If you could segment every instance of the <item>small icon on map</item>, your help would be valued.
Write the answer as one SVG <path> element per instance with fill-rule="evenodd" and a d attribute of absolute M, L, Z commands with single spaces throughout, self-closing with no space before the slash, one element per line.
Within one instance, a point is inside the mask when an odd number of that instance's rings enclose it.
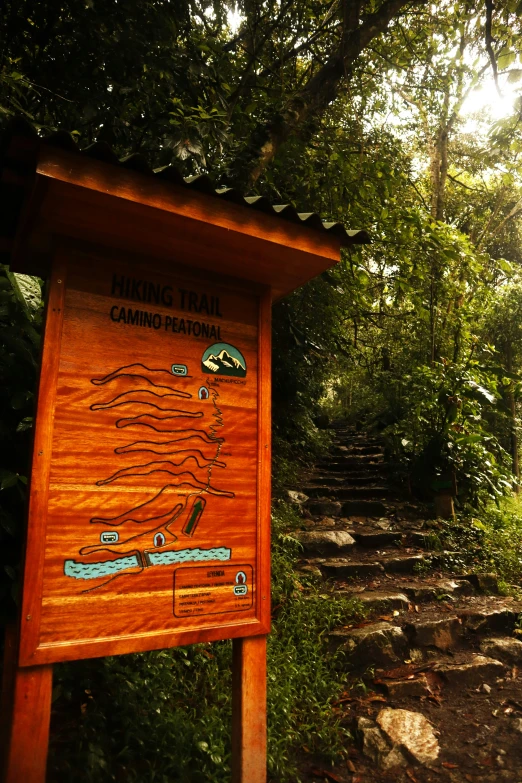
<path fill-rule="evenodd" d="M 248 588 L 246 584 L 247 579 L 246 574 L 242 571 L 240 571 L 236 574 L 235 579 L 236 585 L 233 589 L 235 595 L 238 596 L 246 595 L 248 591 Z"/>
<path fill-rule="evenodd" d="M 100 538 L 101 543 L 117 543 L 119 539 L 119 534 L 115 531 L 105 531 L 101 533 Z"/>
<path fill-rule="evenodd" d="M 198 392 L 198 396 L 200 400 L 207 400 L 209 397 L 209 392 L 207 387 L 205 386 L 201 386 Z"/>
<path fill-rule="evenodd" d="M 171 368 L 172 373 L 177 376 L 187 376 L 188 374 L 188 368 L 186 365 L 182 364 L 173 364 Z"/>
<path fill-rule="evenodd" d="M 161 547 L 165 545 L 166 541 L 165 535 L 163 533 L 159 532 L 154 536 L 154 546 L 157 547 Z"/>

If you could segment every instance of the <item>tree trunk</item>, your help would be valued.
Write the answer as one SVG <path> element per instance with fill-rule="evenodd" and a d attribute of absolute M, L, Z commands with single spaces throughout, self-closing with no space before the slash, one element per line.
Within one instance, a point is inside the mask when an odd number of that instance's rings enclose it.
<path fill-rule="evenodd" d="M 430 168 L 432 191 L 431 214 L 435 220 L 444 221 L 444 212 L 445 190 L 447 182 L 448 168 L 448 143 L 450 124 L 448 117 L 449 113 L 450 91 L 449 83 L 445 89 L 441 120 L 435 137 L 431 145 L 430 154 L 431 159 L 430 164 Z"/>
<path fill-rule="evenodd" d="M 518 439 L 516 427 L 516 407 L 515 398 L 513 390 L 513 383 L 511 383 L 510 389 L 507 394 L 508 401 L 511 417 L 511 444 L 512 466 L 512 471 L 517 480 L 513 488 L 515 493 L 518 494 L 519 490 L 518 482 L 520 477 L 519 464 L 518 443 Z M 510 339 L 506 346 L 507 369 L 510 374 L 513 370 L 512 344 Z"/>

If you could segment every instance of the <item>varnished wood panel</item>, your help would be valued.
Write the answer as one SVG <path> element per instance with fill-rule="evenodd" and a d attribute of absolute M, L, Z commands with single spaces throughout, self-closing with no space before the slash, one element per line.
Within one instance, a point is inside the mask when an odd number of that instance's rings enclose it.
<path fill-rule="evenodd" d="M 20 662 L 23 666 L 266 632 L 269 622 L 269 458 L 269 295 L 240 282 L 225 284 L 149 258 L 124 257 L 81 249 L 72 244 L 57 249 L 51 282 L 37 418 L 23 603 Z"/>

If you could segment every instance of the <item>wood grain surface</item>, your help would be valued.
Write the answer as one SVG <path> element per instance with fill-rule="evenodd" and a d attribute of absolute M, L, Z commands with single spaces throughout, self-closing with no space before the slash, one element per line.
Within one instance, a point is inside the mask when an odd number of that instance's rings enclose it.
<path fill-rule="evenodd" d="M 58 247 L 53 264 L 37 414 L 24 585 L 20 662 L 23 666 L 148 649 L 267 632 L 269 619 L 270 292 L 237 281 L 224 284 L 216 274 L 195 272 L 160 261 L 90 249 L 71 243 Z"/>

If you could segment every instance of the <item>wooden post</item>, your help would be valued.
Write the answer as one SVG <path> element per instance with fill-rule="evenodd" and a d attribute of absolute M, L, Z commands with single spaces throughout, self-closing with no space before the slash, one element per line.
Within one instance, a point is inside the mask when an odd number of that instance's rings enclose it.
<path fill-rule="evenodd" d="M 14 672 L 14 682 L 12 688 L 12 703 L 10 732 L 6 738 L 7 748 L 3 768 L 2 783 L 45 783 L 48 747 L 52 686 L 52 664 L 23 668 L 17 667 Z"/>
<path fill-rule="evenodd" d="M 18 631 L 16 623 L 12 623 L 6 626 L 4 636 L 4 651 L 2 669 L 2 676 L 0 698 L 0 775 L 5 767 L 12 716 L 15 675 L 17 666 L 18 644 Z"/>
<path fill-rule="evenodd" d="M 232 747 L 232 783 L 266 783 L 267 776 L 266 761 L 267 723 L 266 692 L 266 636 L 256 636 L 233 640 Z"/>

